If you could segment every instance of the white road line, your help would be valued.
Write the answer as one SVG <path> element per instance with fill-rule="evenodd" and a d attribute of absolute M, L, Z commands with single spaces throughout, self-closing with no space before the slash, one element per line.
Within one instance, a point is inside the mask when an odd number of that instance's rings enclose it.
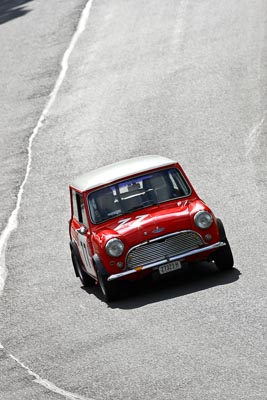
<path fill-rule="evenodd" d="M 175 27 L 173 33 L 173 46 L 175 43 L 175 49 L 177 46 L 182 40 L 185 28 L 186 14 L 188 6 L 189 0 L 182 0 L 179 7 L 178 12 L 176 16 L 176 22 Z"/>
<path fill-rule="evenodd" d="M 91 11 L 93 0 L 89 0 L 86 4 L 83 10 L 76 30 L 72 37 L 69 45 L 63 56 L 61 63 L 61 69 L 53 89 L 49 96 L 49 99 L 30 137 L 27 150 L 28 152 L 28 159 L 24 179 L 18 191 L 16 205 L 9 218 L 6 226 L 2 232 L 0 238 L 0 297 L 3 292 L 4 287 L 7 276 L 7 270 L 5 262 L 5 254 L 9 238 L 12 232 L 15 231 L 18 225 L 18 214 L 20 209 L 23 192 L 30 173 L 32 162 L 32 148 L 33 142 L 44 122 L 55 100 L 66 75 L 68 68 L 68 64 L 69 58 L 81 34 L 84 30 Z M 59 394 L 70 400 L 93 400 L 66 391 L 57 387 L 57 386 L 47 380 L 43 379 L 27 367 L 16 358 L 10 354 L 9 356 L 14 360 L 31 375 L 35 377 L 35 382 L 43 386 L 51 391 Z M 4 349 L 0 342 L 0 349 L 4 351 Z"/>
<path fill-rule="evenodd" d="M 248 156 L 249 154 L 253 149 L 257 143 L 259 137 L 262 132 L 262 128 L 265 121 L 265 117 L 263 117 L 259 123 L 252 129 L 247 138 L 245 143 L 246 147 L 246 154 L 244 155 Z"/>
<path fill-rule="evenodd" d="M 28 374 L 34 377 L 34 382 L 43 386 L 47 389 L 53 392 L 61 395 L 70 400 L 94 400 L 92 399 L 86 398 L 77 394 L 72 393 L 59 388 L 55 385 L 47 380 L 43 379 L 37 374 L 33 372 L 26 366 L 22 363 L 15 357 L 12 355 L 10 355 L 11 358 L 24 369 L 28 372 Z"/>
<path fill-rule="evenodd" d="M 93 0 L 89 0 L 83 10 L 76 30 L 65 53 L 61 62 L 61 70 L 54 87 L 49 96 L 49 100 L 46 105 L 29 139 L 28 148 L 28 160 L 25 173 L 25 176 L 18 192 L 16 206 L 9 217 L 8 222 L 1 234 L 0 239 L 0 296 L 2 293 L 7 275 L 7 271 L 5 263 L 5 252 L 8 240 L 11 234 L 17 227 L 18 221 L 17 217 L 20 209 L 21 201 L 24 189 L 26 183 L 31 169 L 32 159 L 32 145 L 35 138 L 43 124 L 54 102 L 68 70 L 68 64 L 69 58 L 76 44 L 79 37 L 84 30 L 89 16 Z"/>

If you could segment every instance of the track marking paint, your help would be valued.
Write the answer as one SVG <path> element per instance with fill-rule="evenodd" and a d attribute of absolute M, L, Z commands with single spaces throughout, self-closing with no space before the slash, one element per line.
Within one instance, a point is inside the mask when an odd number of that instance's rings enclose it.
<path fill-rule="evenodd" d="M 32 148 L 33 142 L 40 129 L 41 129 L 48 114 L 55 101 L 57 95 L 66 75 L 68 68 L 68 62 L 71 54 L 81 34 L 84 30 L 91 11 L 93 0 L 89 0 L 86 4 L 81 15 L 75 32 L 72 37 L 69 45 L 63 56 L 61 63 L 61 69 L 53 89 L 49 96 L 49 99 L 29 139 L 27 151 L 28 153 L 28 159 L 24 178 L 17 195 L 16 205 L 9 218 L 6 226 L 1 233 L 0 240 L 0 297 L 3 291 L 8 272 L 5 263 L 5 254 L 9 238 L 12 232 L 15 231 L 18 225 L 18 214 L 20 209 L 23 192 L 31 170 L 32 160 Z M 11 358 L 31 375 L 35 378 L 34 382 L 53 392 L 61 395 L 70 400 L 92 400 L 64 390 L 59 388 L 55 385 L 47 380 L 43 379 L 37 374 L 32 371 L 11 354 L 8 355 Z M 0 350 L 5 351 L 4 347 L 0 344 Z"/>
<path fill-rule="evenodd" d="M 181 42 L 182 40 L 185 28 L 186 15 L 188 6 L 189 0 L 182 0 L 176 16 L 176 22 L 173 33 L 173 44 L 177 43 L 176 44 Z"/>
<path fill-rule="evenodd" d="M 94 400 L 92 399 L 86 398 L 77 394 L 72 393 L 58 387 L 49 381 L 45 379 L 43 379 L 37 374 L 32 371 L 15 357 L 13 355 L 9 355 L 16 363 L 20 365 L 23 369 L 27 371 L 29 375 L 33 376 L 35 378 L 33 381 L 38 384 L 53 392 L 63 396 L 67 399 L 72 400 Z"/>
<path fill-rule="evenodd" d="M 251 152 L 257 143 L 259 137 L 262 132 L 262 128 L 264 124 L 265 120 L 265 117 L 263 117 L 259 123 L 252 129 L 247 138 L 245 142 L 246 148 L 247 149 L 245 155 L 248 156 L 250 152 Z"/>
<path fill-rule="evenodd" d="M 18 191 L 16 205 L 9 218 L 6 226 L 2 232 L 0 238 L 0 296 L 2 293 L 7 275 L 7 271 L 5 263 L 5 252 L 10 235 L 17 228 L 18 222 L 18 214 L 20 209 L 21 201 L 25 185 L 28 179 L 31 168 L 32 160 L 32 148 L 33 142 L 44 122 L 56 98 L 67 72 L 69 58 L 77 42 L 79 37 L 84 30 L 89 16 L 93 0 L 89 0 L 83 10 L 76 30 L 72 37 L 69 45 L 63 56 L 61 63 L 61 69 L 53 89 L 49 96 L 49 99 L 30 137 L 27 150 L 28 152 L 28 159 L 24 179 Z"/>

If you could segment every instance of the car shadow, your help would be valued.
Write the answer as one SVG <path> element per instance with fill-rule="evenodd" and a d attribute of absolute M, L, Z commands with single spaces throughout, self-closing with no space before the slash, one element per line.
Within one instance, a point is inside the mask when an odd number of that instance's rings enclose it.
<path fill-rule="evenodd" d="M 122 282 L 118 300 L 108 303 L 108 306 L 113 309 L 132 309 L 142 307 L 146 305 L 171 299 L 183 296 L 217 286 L 229 284 L 238 280 L 241 274 L 239 270 L 235 268 L 225 271 L 219 271 L 213 263 L 204 262 L 189 266 L 179 271 L 167 274 L 159 279 L 146 278 L 142 280 L 133 282 L 126 281 Z M 103 301 L 99 286 L 88 288 L 82 287 L 89 294 L 93 294 Z"/>
<path fill-rule="evenodd" d="M 34 0 L 1 0 L 0 3 L 0 24 L 3 24 L 11 20 L 22 16 L 26 14 L 31 11 L 31 10 L 26 7 L 26 4 Z"/>

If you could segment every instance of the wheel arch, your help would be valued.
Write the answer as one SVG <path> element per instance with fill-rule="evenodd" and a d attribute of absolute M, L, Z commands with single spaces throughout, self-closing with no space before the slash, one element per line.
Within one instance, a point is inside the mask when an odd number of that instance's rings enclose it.
<path fill-rule="evenodd" d="M 83 265 L 78 248 L 78 247 L 75 241 L 71 240 L 69 244 L 70 246 L 71 253 L 74 254 L 78 261 L 80 265 Z M 76 277 L 79 277 L 78 271 L 77 270 L 77 266 L 76 268 L 75 263 L 73 263 L 73 267 L 75 272 Z"/>
<path fill-rule="evenodd" d="M 108 276 L 109 274 L 105 268 L 100 258 L 97 254 L 94 254 L 92 258 L 93 258 L 94 266 L 100 271 L 102 275 Z"/>
<path fill-rule="evenodd" d="M 216 218 L 216 220 L 218 228 L 220 239 L 220 240 L 224 242 L 226 240 L 227 240 L 225 231 L 224 226 L 221 220 L 222 219 Z"/>

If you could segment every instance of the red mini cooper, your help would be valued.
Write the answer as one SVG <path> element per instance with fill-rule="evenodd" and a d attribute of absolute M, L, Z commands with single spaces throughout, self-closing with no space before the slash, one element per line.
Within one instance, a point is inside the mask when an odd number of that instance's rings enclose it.
<path fill-rule="evenodd" d="M 204 261 L 214 261 L 219 269 L 229 269 L 233 267 L 233 257 L 221 220 L 216 218 L 208 206 L 199 198 L 180 165 L 176 162 L 165 157 L 152 155 L 130 159 L 100 168 L 78 177 L 70 187 L 71 209 L 69 228 L 71 255 L 75 273 L 85 287 L 99 283 L 105 301 L 114 300 L 118 294 L 118 280 L 136 280 L 152 273 L 162 275 L 181 268 L 191 262 Z"/>

